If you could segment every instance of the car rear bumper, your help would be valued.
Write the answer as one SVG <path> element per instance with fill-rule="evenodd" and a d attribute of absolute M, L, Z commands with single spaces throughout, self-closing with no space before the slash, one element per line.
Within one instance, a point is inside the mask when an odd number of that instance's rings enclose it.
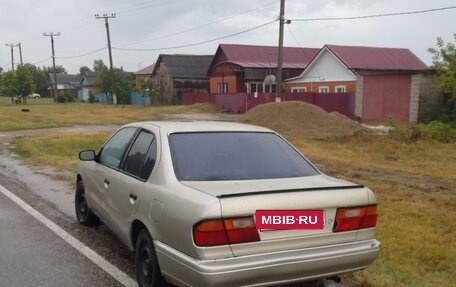
<path fill-rule="evenodd" d="M 380 242 L 374 239 L 320 247 L 292 250 L 214 260 L 197 260 L 182 253 L 158 241 L 155 242 L 159 263 L 163 274 L 170 282 L 180 286 L 270 286 L 282 283 L 291 283 L 328 277 L 339 274 L 367 268 L 379 254 L 380 248 Z"/>

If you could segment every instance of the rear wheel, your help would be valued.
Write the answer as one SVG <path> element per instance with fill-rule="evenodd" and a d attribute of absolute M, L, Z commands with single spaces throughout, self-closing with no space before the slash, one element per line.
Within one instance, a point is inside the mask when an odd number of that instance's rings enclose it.
<path fill-rule="evenodd" d="M 77 184 L 75 196 L 75 206 L 76 216 L 79 223 L 86 226 L 92 226 L 98 223 L 98 219 L 97 218 L 91 211 L 88 205 L 86 200 L 86 196 L 84 186 L 82 181 L 79 181 Z"/>
<path fill-rule="evenodd" d="M 143 228 L 139 233 L 138 237 L 136 241 L 135 252 L 135 259 L 137 278 L 138 283 L 139 287 L 160 287 L 165 286 L 165 281 L 161 273 L 156 255 L 155 248 L 152 240 L 147 230 Z"/>

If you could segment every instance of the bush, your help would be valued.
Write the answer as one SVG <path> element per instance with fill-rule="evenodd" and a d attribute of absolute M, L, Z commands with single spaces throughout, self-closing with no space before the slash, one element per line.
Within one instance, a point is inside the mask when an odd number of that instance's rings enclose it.
<path fill-rule="evenodd" d="M 62 93 L 57 95 L 57 103 L 65 103 L 74 102 L 73 96 L 69 93 Z"/>
<path fill-rule="evenodd" d="M 96 99 L 93 93 L 91 92 L 89 92 L 88 102 L 91 103 L 97 102 L 96 101 Z"/>
<path fill-rule="evenodd" d="M 390 134 L 393 138 L 410 143 L 412 143 L 416 142 L 421 139 L 425 138 L 425 132 L 422 126 L 423 125 L 415 124 L 409 124 L 403 125 L 396 123 L 396 125 L 390 130 Z"/>
<path fill-rule="evenodd" d="M 425 139 L 433 140 L 444 143 L 449 143 L 456 142 L 456 127 L 452 126 L 451 123 L 445 123 L 438 121 L 433 121 L 427 124 L 401 124 L 397 122 L 389 121 L 385 123 L 385 124 L 394 128 L 389 131 L 390 136 L 398 140 L 407 142 L 412 143 Z"/>
<path fill-rule="evenodd" d="M 450 124 L 443 123 L 439 121 L 432 121 L 425 126 L 425 131 L 428 138 L 441 142 L 447 143 L 456 141 L 455 132 L 455 131 L 450 125 Z"/>

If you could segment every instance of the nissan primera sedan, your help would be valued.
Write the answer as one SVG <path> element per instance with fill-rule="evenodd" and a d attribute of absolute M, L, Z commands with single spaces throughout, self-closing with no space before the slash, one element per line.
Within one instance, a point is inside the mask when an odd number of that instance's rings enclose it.
<path fill-rule="evenodd" d="M 379 254 L 380 244 L 374 237 L 377 215 L 376 197 L 369 188 L 324 175 L 284 139 L 272 130 L 245 124 L 215 122 L 141 122 L 125 125 L 113 134 L 98 152 L 87 150 L 79 154 L 81 161 L 77 176 L 75 203 L 77 219 L 82 225 L 92 225 L 101 219 L 134 253 L 139 286 L 161 286 L 166 282 L 179 286 L 271 286 L 332 277 L 344 273 L 367 268 Z"/>

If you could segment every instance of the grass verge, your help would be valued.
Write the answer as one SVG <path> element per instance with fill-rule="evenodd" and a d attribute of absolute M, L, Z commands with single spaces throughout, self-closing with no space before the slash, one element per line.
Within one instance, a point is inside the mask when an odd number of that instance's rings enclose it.
<path fill-rule="evenodd" d="M 116 124 L 120 125 L 130 122 L 137 121 L 158 120 L 165 114 L 206 112 L 215 112 L 219 110 L 214 106 L 209 104 L 198 104 L 191 106 L 167 106 L 157 107 L 151 106 L 109 105 L 82 103 L 54 104 L 48 99 L 29 99 L 28 105 L 13 105 L 4 101 L 9 98 L 0 97 L 0 131 L 7 131 L 46 128 L 61 127 L 75 125 Z M 24 109 L 29 111 L 23 111 Z"/>

